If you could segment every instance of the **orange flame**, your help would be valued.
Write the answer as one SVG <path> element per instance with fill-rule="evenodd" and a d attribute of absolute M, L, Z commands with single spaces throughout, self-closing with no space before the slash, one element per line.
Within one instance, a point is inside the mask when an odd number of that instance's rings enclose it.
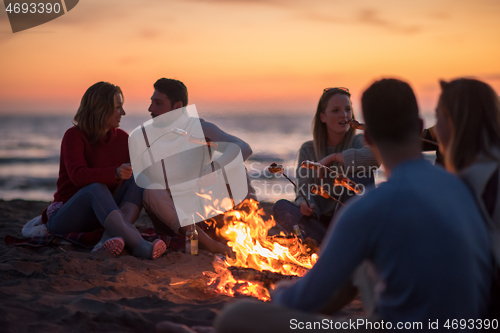
<path fill-rule="evenodd" d="M 235 256 L 224 260 L 216 258 L 213 264 L 217 275 L 211 278 L 207 285 L 215 286 L 216 292 L 230 296 L 234 296 L 236 292 L 258 298 L 265 301 L 270 300 L 268 288 L 273 288 L 272 283 L 256 282 L 235 279 L 227 267 L 233 266 L 244 268 L 251 268 L 258 271 L 267 271 L 289 276 L 303 276 L 316 263 L 318 256 L 310 248 L 306 246 L 296 237 L 288 238 L 281 235 L 276 237 L 268 236 L 268 232 L 275 224 L 274 219 L 266 221 L 261 217 L 264 213 L 263 208 L 259 209 L 258 202 L 251 199 L 243 201 L 240 211 L 233 211 L 226 213 L 224 226 L 217 230 L 218 235 L 226 239 L 234 252 Z"/>

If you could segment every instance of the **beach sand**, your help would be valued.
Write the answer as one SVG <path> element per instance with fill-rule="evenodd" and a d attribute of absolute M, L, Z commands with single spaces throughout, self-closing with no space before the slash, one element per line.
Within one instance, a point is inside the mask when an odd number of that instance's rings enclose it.
<path fill-rule="evenodd" d="M 53 245 L 36 248 L 20 246 L 7 246 L 4 240 L 6 235 L 22 238 L 21 229 L 26 222 L 38 215 L 49 204 L 44 202 L 16 200 L 10 201 L 0 200 L 0 295 L 0 332 L 155 332 L 156 325 L 163 321 L 170 321 L 190 326 L 211 326 L 215 317 L 222 307 L 236 298 L 213 294 L 205 285 L 204 271 L 212 271 L 213 255 L 203 249 L 197 257 L 170 250 L 157 260 L 139 259 L 125 253 L 117 257 L 103 252 L 90 254 L 90 250 L 72 245 Z M 359 297 L 342 310 L 342 315 L 358 315 L 363 313 Z M 136 225 L 140 229 L 152 225 L 149 219 L 143 211 Z M 268 203 L 265 210 L 271 210 Z"/>

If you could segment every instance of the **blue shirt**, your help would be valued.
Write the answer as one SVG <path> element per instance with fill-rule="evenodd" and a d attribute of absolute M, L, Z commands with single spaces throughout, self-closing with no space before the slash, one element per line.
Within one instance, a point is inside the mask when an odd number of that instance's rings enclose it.
<path fill-rule="evenodd" d="M 428 320 L 440 319 L 440 326 L 447 319 L 476 319 L 485 315 L 488 302 L 491 282 L 491 260 L 487 230 L 481 215 L 468 188 L 456 177 L 422 159 L 406 161 L 394 168 L 388 181 L 360 197 L 340 213 L 333 229 L 329 230 L 320 258 L 312 270 L 290 287 L 276 290 L 271 300 L 284 306 L 304 311 L 315 312 L 322 308 L 353 273 L 357 266 L 365 259 L 372 263 L 378 276 L 385 285 L 378 300 L 377 307 L 380 317 L 395 324 L 399 321 L 421 321 L 426 329 Z"/>

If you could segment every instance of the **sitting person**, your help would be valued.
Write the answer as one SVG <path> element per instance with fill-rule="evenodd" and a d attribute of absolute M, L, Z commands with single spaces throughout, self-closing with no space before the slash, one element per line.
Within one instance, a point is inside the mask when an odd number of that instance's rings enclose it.
<path fill-rule="evenodd" d="M 145 208 L 153 223 L 156 233 L 165 234 L 178 233 L 185 233 L 188 227 L 181 227 L 171 194 L 167 183 L 167 189 L 145 189 L 143 199 Z M 148 110 L 154 118 L 177 109 L 187 106 L 188 102 L 187 88 L 183 83 L 177 80 L 162 78 L 157 81 L 154 85 L 155 90 L 151 99 L 151 104 Z M 201 119 L 199 119 L 203 133 L 207 142 L 232 143 L 241 150 L 243 160 L 247 160 L 252 153 L 250 146 L 239 138 L 226 133 L 214 124 Z M 228 253 L 229 248 L 221 243 L 211 238 L 216 236 L 214 232 L 210 237 L 206 232 L 207 230 L 205 223 L 198 223 L 197 228 L 200 244 L 213 253 Z M 250 180 L 247 173 L 248 198 L 256 199 L 255 192 L 250 183 Z M 222 163 L 223 154 L 218 160 L 214 160 L 212 164 Z"/>
<path fill-rule="evenodd" d="M 444 166 L 444 158 L 442 153 L 440 152 L 439 147 L 436 143 L 437 141 L 436 127 L 435 125 L 423 130 L 421 134 L 422 141 L 422 151 L 427 151 L 425 152 L 431 151 L 436 153 L 436 157 L 435 164 L 437 165 Z"/>
<path fill-rule="evenodd" d="M 323 178 L 316 170 L 301 168 L 301 163 L 307 160 L 317 162 L 347 176 L 353 181 L 366 185 L 374 185 L 373 171 L 377 169 L 379 165 L 369 148 L 364 141 L 362 134 L 355 135 L 355 129 L 350 126 L 349 121 L 354 119 L 349 91 L 345 88 L 329 88 L 324 90 L 319 102 L 313 122 L 313 140 L 305 142 L 299 150 L 298 165 L 296 172 L 297 186 L 304 192 L 309 204 L 305 200 L 301 194 L 297 192 L 295 204 L 283 199 L 276 202 L 273 208 L 274 217 L 278 225 L 284 228 L 288 232 L 292 232 L 293 225 L 299 225 L 306 235 L 321 243 L 333 215 L 340 206 L 333 199 L 311 194 L 310 186 L 314 184 L 322 186 L 333 198 L 343 201 L 353 193 L 348 194 L 344 186 L 335 186 L 332 178 Z"/>
<path fill-rule="evenodd" d="M 133 224 L 137 219 L 142 208 L 142 190 L 136 185 L 132 176 L 128 147 L 128 134 L 119 129 L 121 117 L 126 114 L 123 108 L 123 95 L 120 87 L 104 82 L 99 82 L 90 87 L 85 93 L 74 119 L 74 126 L 67 130 L 62 140 L 61 147 L 59 176 L 54 200 L 42 215 L 49 231 L 60 234 L 91 231 L 104 227 L 105 231 L 99 243 L 95 246 L 93 251 L 104 250 L 116 255 L 120 254 L 126 245 L 134 256 L 151 259 L 159 258 L 167 248 L 162 239 L 151 243 L 144 240 Z"/>
<path fill-rule="evenodd" d="M 500 275 L 498 269 L 500 265 L 500 127 L 500 103 L 497 93 L 487 84 L 478 80 L 468 79 L 458 79 L 450 82 L 441 82 L 442 91 L 436 111 L 437 115 L 436 129 L 440 148 L 445 157 L 444 161 L 446 169 L 459 175 L 467 184 L 473 192 L 487 222 L 491 240 L 492 248 L 496 261 L 496 294 L 492 297 L 495 301 L 497 319 L 500 314 Z"/>
<path fill-rule="evenodd" d="M 398 323 L 418 323 L 411 328 L 416 332 L 431 331 L 430 323 L 438 321 L 438 331 L 442 331 L 447 320 L 475 320 L 485 318 L 490 291 L 492 267 L 488 234 L 483 218 L 467 186 L 456 177 L 422 159 L 420 134 L 423 122 L 419 119 L 416 99 L 411 88 L 407 83 L 392 78 L 376 82 L 365 91 L 362 97 L 363 116 L 366 122 L 365 138 L 367 142 L 388 173 L 388 180 L 349 203 L 336 218 L 336 223 L 329 229 L 317 263 L 304 277 L 287 284 L 277 285 L 272 296 L 272 304 L 244 301 L 231 303 L 215 321 L 216 332 L 287 332 L 297 327 L 297 322 L 327 322 L 330 328 L 342 323 L 341 319 L 323 316 L 330 314 L 337 295 L 342 287 L 362 263 L 371 267 L 377 281 L 374 311 L 369 313 L 370 320 L 383 321 L 386 329 L 399 331 Z M 369 325 L 356 326 L 357 330 L 369 331 Z"/>

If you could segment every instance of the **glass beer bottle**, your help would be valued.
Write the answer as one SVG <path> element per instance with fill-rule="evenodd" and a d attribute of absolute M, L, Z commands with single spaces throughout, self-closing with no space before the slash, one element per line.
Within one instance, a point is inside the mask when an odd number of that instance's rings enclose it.
<path fill-rule="evenodd" d="M 197 232 L 195 223 L 194 214 L 193 213 L 190 217 L 190 225 L 189 225 L 185 235 L 186 237 L 185 239 L 186 253 L 192 255 L 198 255 L 198 232 Z"/>

